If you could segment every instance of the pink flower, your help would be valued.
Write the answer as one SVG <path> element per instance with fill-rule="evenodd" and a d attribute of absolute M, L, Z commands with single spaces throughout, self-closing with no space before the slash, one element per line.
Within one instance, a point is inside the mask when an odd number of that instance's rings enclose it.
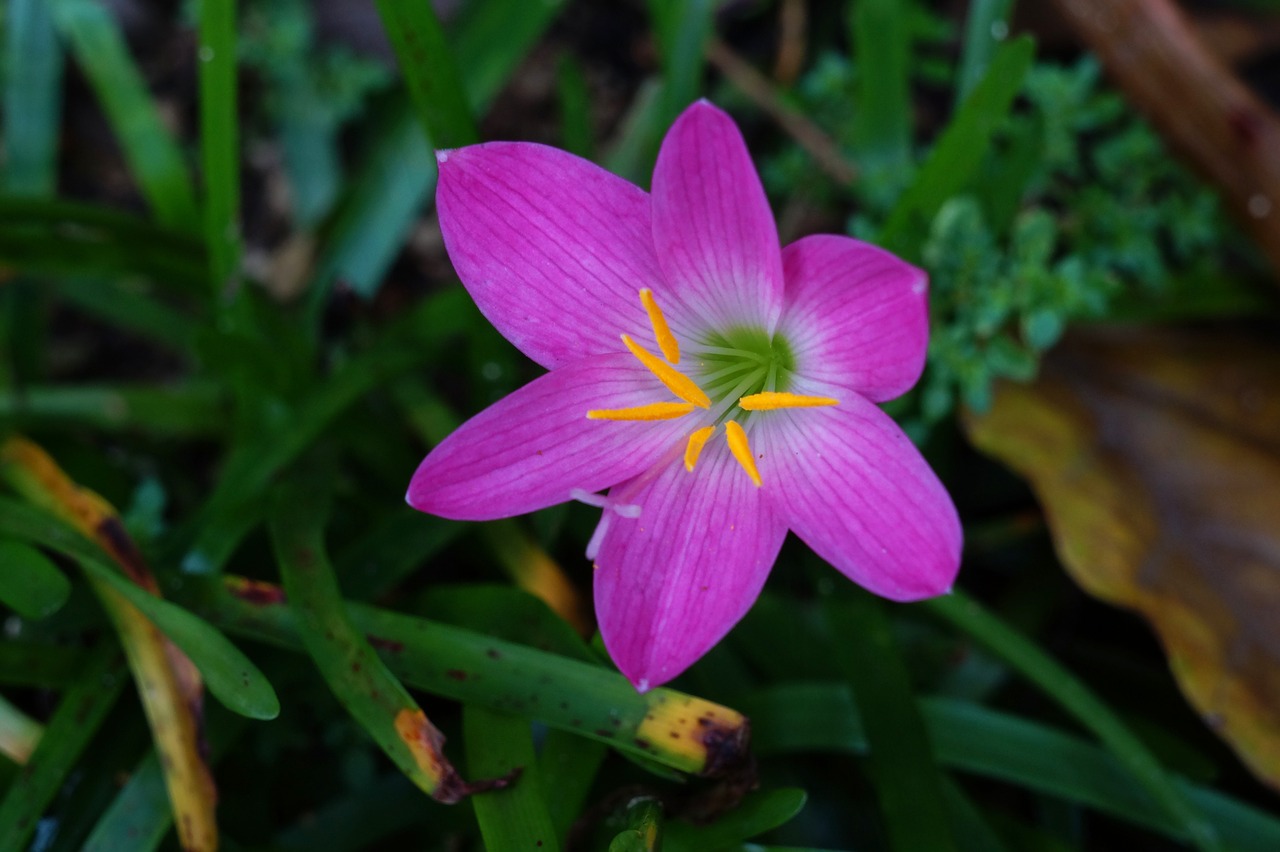
<path fill-rule="evenodd" d="M 452 519 L 483 520 L 519 515 L 575 498 L 603 508 L 602 520 L 587 550 L 595 565 L 595 603 L 603 639 L 618 667 L 642 691 L 675 677 L 719 641 L 755 602 L 789 529 L 853 581 L 888 599 L 908 601 L 948 592 L 958 568 L 962 534 L 952 500 L 898 425 L 875 405 L 909 390 L 923 369 L 928 334 L 925 274 L 883 250 L 843 236 L 811 236 L 780 249 L 774 220 L 741 135 L 728 115 L 702 101 L 683 112 L 663 141 L 649 194 L 584 160 L 558 150 L 530 143 L 490 143 L 439 153 L 438 211 L 446 247 L 464 285 L 486 317 L 517 347 L 549 372 L 470 419 L 429 454 L 414 475 L 406 498 L 416 509 Z"/>

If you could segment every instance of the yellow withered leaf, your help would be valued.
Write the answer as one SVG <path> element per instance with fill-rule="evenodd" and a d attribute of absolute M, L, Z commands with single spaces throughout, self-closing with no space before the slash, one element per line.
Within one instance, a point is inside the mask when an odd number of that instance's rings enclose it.
<path fill-rule="evenodd" d="M 1042 503 L 1059 556 L 1074 579 L 1097 598 L 1139 611 L 1158 632 L 1181 690 L 1208 723 L 1264 781 L 1280 790 L 1280 348 L 1271 340 L 1239 332 L 1114 329 L 1075 337 L 1051 354 L 1034 386 L 1002 386 L 988 415 L 969 417 L 968 430 L 974 444 L 1027 477 Z"/>

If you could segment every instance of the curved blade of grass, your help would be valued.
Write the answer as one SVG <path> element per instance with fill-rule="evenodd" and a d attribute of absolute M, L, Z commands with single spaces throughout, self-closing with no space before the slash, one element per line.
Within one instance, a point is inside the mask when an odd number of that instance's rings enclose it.
<path fill-rule="evenodd" d="M 362 604 L 346 604 L 353 622 L 392 669 L 411 687 L 501 712 L 532 717 L 554 727 L 603 742 L 622 752 L 646 758 L 681 771 L 714 776 L 736 771 L 745 759 L 749 734 L 746 717 L 734 710 L 663 687 L 639 695 L 625 678 L 596 664 L 574 660 L 466 630 Z M 206 616 L 233 632 L 287 648 L 301 648 L 296 621 L 278 586 L 227 576 L 225 584 L 188 582 L 186 590 L 199 596 L 198 605 Z"/>
<path fill-rule="evenodd" d="M 124 577 L 116 567 L 106 560 L 95 546 L 57 517 L 0 496 L 0 533 L 54 550 L 76 561 L 88 575 L 109 587 L 144 614 L 189 657 L 204 677 L 209 690 L 228 709 L 250 718 L 270 719 L 279 714 L 279 703 L 270 684 L 254 664 L 216 629 L 191 613 L 162 598 L 156 597 Z"/>
<path fill-rule="evenodd" d="M 893 0 L 862 0 L 849 5 L 850 42 L 853 46 L 858 71 L 856 98 L 858 120 L 856 124 L 857 145 L 863 167 L 901 171 L 911 162 L 912 112 L 910 84 L 911 35 L 908 18 L 911 11 L 909 5 Z"/>
<path fill-rule="evenodd" d="M 393 103 L 348 197 L 342 206 L 318 262 L 307 305 L 309 323 L 316 326 L 335 280 L 343 283 L 366 297 L 375 293 L 422 207 L 427 203 L 435 188 L 436 164 L 423 124 L 415 119 L 414 111 L 406 102 Z M 460 20 L 449 36 L 459 67 L 467 70 L 461 82 L 471 109 L 482 115 L 529 49 L 538 41 L 565 0 L 488 0 L 464 5 Z"/>
<path fill-rule="evenodd" d="M 1131 774 L 1112 754 L 1080 737 L 1042 724 L 960 700 L 925 698 L 920 706 L 938 757 L 943 764 L 1085 806 L 1180 840 L 1189 837 L 1184 825 L 1131 780 Z M 763 756 L 801 752 L 865 754 L 868 742 L 849 689 L 838 683 L 783 683 L 757 691 L 744 709 L 750 713 L 757 752 Z M 1180 779 L 1173 779 L 1178 788 L 1209 817 L 1229 849 L 1253 852 L 1280 848 L 1280 819 L 1230 798 Z"/>
<path fill-rule="evenodd" d="M 903 662 L 882 604 L 868 594 L 858 593 L 852 599 L 829 602 L 826 613 L 835 646 L 845 651 L 839 656 L 845 676 L 849 678 L 871 749 L 865 760 L 866 771 L 875 788 L 891 847 L 902 852 L 924 849 L 940 851 L 957 849 L 944 802 L 942 777 Z"/>
<path fill-rule="evenodd" d="M 564 149 L 586 159 L 592 159 L 595 143 L 591 114 L 590 91 L 581 65 L 571 54 L 564 54 L 558 61 L 556 71 L 556 87 L 560 116 L 561 140 Z"/>
<path fill-rule="evenodd" d="M 5 121 L 3 127 L 5 159 L 3 186 L 5 192 L 14 195 L 47 196 L 55 192 L 58 134 L 61 110 L 61 87 L 64 59 L 46 0 L 14 0 L 7 5 L 5 25 L 6 32 L 4 107 Z"/>
<path fill-rule="evenodd" d="M 573 826 L 582 813 L 607 751 L 602 743 L 571 734 L 558 728 L 547 731 L 542 741 L 538 766 L 544 789 L 556 793 L 546 801 L 550 818 L 560 842 L 564 845 Z"/>
<path fill-rule="evenodd" d="M 240 237 L 240 192 L 238 116 L 236 98 L 236 5 L 234 0 L 198 0 L 198 51 L 201 158 L 204 181 L 204 233 L 209 252 L 212 289 L 215 295 L 227 294 L 236 287 L 241 250 Z"/>
<path fill-rule="evenodd" d="M 0 852 L 22 852 L 36 827 L 40 816 L 66 781 L 82 751 L 98 730 L 127 680 L 122 658 L 113 644 L 109 643 L 92 653 L 72 685 L 63 695 L 24 771 L 0 801 Z"/>
<path fill-rule="evenodd" d="M 958 110 L 890 214 L 878 242 L 894 245 L 902 241 L 909 226 L 922 225 L 930 221 L 946 200 L 962 190 L 975 175 L 988 151 L 991 136 L 1007 115 L 1033 59 L 1034 43 L 1030 37 L 1022 36 L 1000 46 L 981 80 Z M 919 247 L 907 246 L 906 251 Z"/>
<path fill-rule="evenodd" d="M 402 684 L 380 660 L 367 639 L 350 621 L 325 552 L 322 531 L 327 512 L 323 502 L 327 496 L 309 483 L 305 485 L 291 484 L 277 492 L 270 525 L 274 549 L 299 637 L 325 681 L 344 707 L 403 773 L 421 789 L 441 802 L 453 803 L 470 794 L 506 784 L 506 779 L 476 785 L 465 783 L 443 753 L 444 738 L 430 722 Z"/>
<path fill-rule="evenodd" d="M 152 386 L 27 386 L 19 392 L 0 397 L 0 417 L 11 418 L 19 423 L 87 425 L 105 431 L 136 431 L 155 435 L 186 438 L 215 436 L 226 430 L 229 418 L 225 400 L 219 388 L 212 384 L 190 384 L 173 388 L 159 388 Z"/>
<path fill-rule="evenodd" d="M 980 80 L 987 69 L 997 46 L 1002 42 L 1008 29 L 1007 23 L 1014 0 L 974 0 L 970 4 L 965 23 L 964 37 L 956 83 L 956 107 L 960 106 Z"/>
<path fill-rule="evenodd" d="M 109 275 L 146 275 L 167 288 L 193 293 L 206 291 L 205 250 L 202 242 L 186 232 L 156 225 L 132 215 L 96 205 L 68 201 L 2 197 L 0 205 L 0 258 L 16 269 L 77 275 L 99 279 Z"/>
<path fill-rule="evenodd" d="M 490 852 L 512 852 L 535 849 L 556 852 L 560 848 L 555 829 L 551 821 L 539 774 L 529 719 L 493 712 L 476 704 L 463 707 L 463 727 L 469 772 L 474 777 L 518 777 L 518 782 L 505 788 L 477 794 L 471 799 L 484 841 L 484 848 Z"/>
<path fill-rule="evenodd" d="M 44 726 L 32 719 L 0 695 L 0 752 L 19 765 L 26 765 L 44 732 Z"/>
<path fill-rule="evenodd" d="M 191 351 L 202 317 L 163 303 L 153 288 L 137 286 L 139 282 L 133 279 L 123 284 L 99 278 L 61 278 L 49 282 L 59 300 L 68 303 L 117 327 L 122 328 L 177 352 L 185 354 Z"/>
<path fill-rule="evenodd" d="M 1215 829 L 1186 797 L 1143 743 L 1085 684 L 1022 635 L 962 593 L 958 592 L 923 603 L 931 613 L 963 631 L 1038 687 L 1094 734 L 1132 774 L 1134 779 L 1177 821 L 1195 846 L 1203 850 L 1222 849 Z"/>
<path fill-rule="evenodd" d="M 66 577 L 44 554 L 28 545 L 8 540 L 0 540 L 0 602 L 27 619 L 41 619 L 57 611 L 65 602 L 70 593 L 70 584 Z"/>
<path fill-rule="evenodd" d="M 376 5 L 409 91 L 419 120 L 437 148 L 452 148 L 479 142 L 479 134 L 462 86 L 462 79 L 440 22 L 429 0 L 376 0 Z"/>
<path fill-rule="evenodd" d="M 203 687 L 198 670 L 134 601 L 154 606 L 160 602 L 158 587 L 116 512 L 104 499 L 72 482 L 39 447 L 21 438 L 10 438 L 0 445 L 0 465 L 5 479 L 29 500 L 72 525 L 91 550 L 93 541 L 114 560 L 129 579 L 93 562 L 82 563 L 92 585 L 117 630 L 130 666 L 157 751 L 162 755 L 166 787 L 173 807 L 183 848 L 195 852 L 213 852 L 219 844 L 215 814 L 216 788 L 204 756 L 203 723 Z M 166 603 L 176 616 L 197 620 Z"/>
<path fill-rule="evenodd" d="M 148 202 L 162 223 L 194 231 L 198 227 L 199 217 L 192 184 L 180 148 L 162 121 L 141 74 L 129 54 L 119 27 L 105 6 L 93 0 L 49 0 L 55 22 L 76 61 L 94 89 L 122 147 L 130 168 Z"/>

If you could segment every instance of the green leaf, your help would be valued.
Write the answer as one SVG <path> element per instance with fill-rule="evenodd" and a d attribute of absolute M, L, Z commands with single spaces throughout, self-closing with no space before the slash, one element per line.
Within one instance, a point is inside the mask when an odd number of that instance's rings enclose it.
<path fill-rule="evenodd" d="M 1031 64 L 1034 53 L 1034 41 L 1024 35 L 1001 46 L 992 60 L 986 74 L 959 109 L 891 213 L 879 238 L 880 242 L 892 245 L 901 240 L 907 227 L 913 225 L 921 227 L 931 219 L 948 199 L 962 190 L 973 178 L 987 153 L 992 135 L 1004 120 Z"/>
<path fill-rule="evenodd" d="M 3 175 L 4 191 L 13 195 L 46 196 L 53 194 L 57 181 L 58 130 L 61 116 L 61 85 L 65 58 L 57 39 L 47 0 L 13 0 L 8 5 L 4 22 L 6 31 L 4 89 L 4 141 L 5 163 Z"/>
<path fill-rule="evenodd" d="M 270 525 L 274 551 L 300 639 L 324 680 L 347 711 L 401 771 L 422 790 L 444 801 L 456 801 L 464 786 L 442 753 L 443 737 L 435 730 L 404 686 L 377 656 L 372 646 L 348 616 L 334 574 L 326 556 L 322 531 L 327 515 L 328 494 L 311 483 L 288 483 L 277 491 Z"/>
<path fill-rule="evenodd" d="M 662 849 L 664 821 L 664 814 L 661 802 L 655 798 L 640 795 L 628 803 L 626 816 L 627 828 L 612 839 L 607 852 L 657 852 Z"/>
<path fill-rule="evenodd" d="M 240 234 L 239 116 L 237 111 L 236 5 L 234 0 L 199 0 L 198 49 L 201 158 L 204 181 L 204 231 L 209 253 L 212 290 L 217 297 L 229 293 L 236 286 L 241 249 Z"/>
<path fill-rule="evenodd" d="M 557 93 L 560 112 L 562 148 L 588 160 L 592 158 L 594 149 L 594 133 L 591 118 L 591 107 L 590 94 L 582 67 L 571 55 L 566 54 L 561 57 L 557 66 Z"/>
<path fill-rule="evenodd" d="M 253 663 L 217 630 L 191 613 L 161 598 L 154 596 L 124 577 L 116 566 L 108 562 L 94 544 L 53 516 L 8 498 L 0 498 L 0 533 L 56 550 L 73 559 L 92 577 L 108 585 L 135 606 L 188 656 L 204 678 L 210 692 L 230 710 L 251 718 L 272 719 L 279 713 L 279 702 L 270 684 Z"/>
<path fill-rule="evenodd" d="M 472 777 L 490 778 L 505 777 L 517 770 L 520 774 L 517 782 L 503 789 L 475 794 L 471 799 L 487 852 L 525 852 L 532 849 L 554 852 L 560 848 L 544 795 L 528 719 L 494 712 L 474 705 L 466 705 L 463 711 L 463 726 L 469 771 Z"/>
<path fill-rule="evenodd" d="M 534 718 L 550 726 L 604 743 L 620 751 L 687 772 L 717 774 L 732 768 L 743 756 L 745 719 L 731 709 L 663 687 L 640 695 L 624 677 L 595 664 L 566 658 L 470 631 L 367 605 L 347 603 L 352 620 L 397 675 L 409 686 L 466 703 L 475 703 L 495 711 Z M 301 645 L 292 611 L 273 597 L 260 594 L 235 594 L 245 581 L 228 576 L 225 586 L 214 581 L 186 583 L 186 590 L 199 596 L 199 608 L 207 617 L 237 633 L 291 649 Z"/>
<path fill-rule="evenodd" d="M 93 0 L 50 0 L 58 30 L 99 98 L 144 196 L 162 223 L 192 231 L 198 227 L 199 217 L 191 180 L 180 148 L 162 121 L 141 74 L 129 54 L 119 27 L 105 6 Z"/>
<path fill-rule="evenodd" d="M 326 295 L 337 281 L 363 297 L 372 297 L 408 233 L 419 211 L 435 190 L 437 175 L 437 165 L 425 133 L 407 103 L 397 100 L 388 109 L 374 135 L 375 142 L 367 154 L 364 167 L 353 180 L 349 196 L 335 219 L 318 260 L 309 311 L 317 315 L 322 304 L 317 293 Z"/>
<path fill-rule="evenodd" d="M 957 592 L 923 603 L 932 613 L 965 632 L 1037 686 L 1088 729 L 1129 769 L 1135 779 L 1180 825 L 1194 845 L 1203 850 L 1214 850 L 1222 848 L 1215 828 L 1177 786 L 1138 737 L 1131 732 L 1113 711 L 1082 682 L 1021 634 L 981 607 L 976 601 Z"/>
<path fill-rule="evenodd" d="M 395 52 L 419 120 L 437 149 L 458 147 L 479 142 L 479 136 L 449 43 L 429 0 L 377 0 L 376 4 L 384 26 Z"/>
<path fill-rule="evenodd" d="M 929 698 L 922 700 L 921 709 L 939 760 L 945 765 L 1089 807 L 1177 839 L 1189 837 L 1181 819 L 1172 815 L 1139 786 L 1135 786 L 1128 770 L 1107 751 L 1079 737 L 1042 724 L 963 701 Z M 757 691 L 744 707 L 752 719 L 755 751 L 762 756 L 807 752 L 865 753 L 868 744 L 848 687 L 832 683 L 783 683 Z M 1280 819 L 1213 791 L 1176 778 L 1177 788 L 1209 817 L 1229 849 L 1262 852 L 1280 847 Z"/>
<path fill-rule="evenodd" d="M 136 217 L 98 206 L 72 202 L 1 197 L 0 206 L 0 259 L 19 271 L 75 275 L 99 280 L 105 277 L 144 275 L 171 289 L 202 293 L 207 290 L 204 244 L 189 233 L 157 226 Z"/>
<path fill-rule="evenodd" d="M 993 54 L 1008 32 L 1008 19 L 1014 0 L 974 0 L 970 4 L 965 23 L 964 37 L 956 85 L 956 107 L 960 106 L 983 77 L 991 61 Z"/>
<path fill-rule="evenodd" d="M 90 426 L 105 431 L 132 431 L 184 438 L 217 436 L 229 426 L 226 402 L 215 384 L 198 384 L 167 389 L 150 386 L 81 387 L 72 385 L 28 386 L 20 393 L 0 397 L 0 417 L 9 418 L 25 423 Z"/>
<path fill-rule="evenodd" d="M 855 591 L 851 599 L 830 602 L 826 617 L 837 647 L 845 651 L 839 656 L 845 674 L 854 685 L 853 693 L 871 750 L 865 760 L 866 771 L 875 789 L 892 848 L 905 852 L 922 849 L 955 851 L 956 845 L 947 816 L 942 779 L 923 720 L 918 711 L 909 676 L 894 639 L 884 605 L 869 594 Z"/>
<path fill-rule="evenodd" d="M 851 40 L 857 65 L 856 122 L 856 143 L 863 166 L 892 171 L 901 171 L 910 163 L 913 109 L 910 86 L 911 32 L 908 24 L 909 4 L 894 0 L 861 0 L 849 4 L 850 12 Z"/>
<path fill-rule="evenodd" d="M 70 584 L 66 577 L 43 553 L 23 543 L 0 539 L 0 601 L 25 618 L 40 619 L 52 614 L 62 607 L 70 593 Z"/>
<path fill-rule="evenodd" d="M 96 733 L 128 680 L 122 657 L 114 644 L 108 644 L 96 650 L 86 662 L 74 684 L 64 693 L 46 727 L 45 732 L 18 781 L 11 785 L 0 802 L 0 852 L 19 852 L 25 849 L 41 815 L 64 785 L 84 749 Z"/>
<path fill-rule="evenodd" d="M 560 730 L 549 730 L 543 739 L 539 757 L 539 772 L 544 790 L 551 790 L 556 793 L 546 801 L 549 816 L 562 845 L 567 841 L 570 830 L 581 815 L 607 752 L 603 744 Z"/>
<path fill-rule="evenodd" d="M 695 826 L 679 821 L 668 822 L 663 846 L 664 852 L 703 852 L 725 848 L 742 842 L 786 823 L 803 809 L 807 796 L 803 790 L 791 788 L 749 793 L 736 808 L 707 825 Z"/>

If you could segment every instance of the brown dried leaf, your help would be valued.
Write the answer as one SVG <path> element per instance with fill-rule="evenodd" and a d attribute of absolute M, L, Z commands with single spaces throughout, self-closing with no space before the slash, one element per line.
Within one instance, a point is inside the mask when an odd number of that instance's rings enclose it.
<path fill-rule="evenodd" d="M 1280 790 L 1280 346 L 1246 334 L 1219 332 L 1113 330 L 1076 337 L 1047 358 L 1041 379 L 1033 386 L 1004 386 L 990 414 L 968 420 L 973 443 L 1027 477 L 1042 502 L 1060 558 L 1073 577 L 1089 592 L 1106 601 L 1135 609 L 1149 620 L 1161 638 L 1180 687 L 1197 710 L 1261 778 Z"/>

